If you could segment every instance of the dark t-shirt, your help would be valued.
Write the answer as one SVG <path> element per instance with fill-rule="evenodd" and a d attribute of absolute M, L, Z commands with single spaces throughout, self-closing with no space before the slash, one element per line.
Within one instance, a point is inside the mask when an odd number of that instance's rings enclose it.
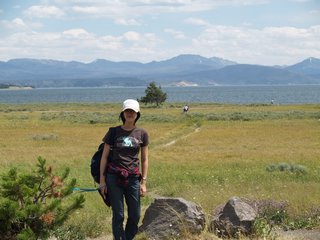
<path fill-rule="evenodd" d="M 111 137 L 110 129 L 101 141 L 113 146 L 112 164 L 119 168 L 123 168 L 132 173 L 136 172 L 137 168 L 139 169 L 139 156 L 140 148 L 148 145 L 149 141 L 147 132 L 143 129 L 137 127 L 130 131 L 123 130 L 120 126 L 116 126 L 114 140 L 112 141 Z M 114 145 L 113 144 L 114 141 Z"/>

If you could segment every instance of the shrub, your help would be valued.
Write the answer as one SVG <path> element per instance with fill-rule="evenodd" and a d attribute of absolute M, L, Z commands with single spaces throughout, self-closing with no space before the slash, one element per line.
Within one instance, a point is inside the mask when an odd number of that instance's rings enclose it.
<path fill-rule="evenodd" d="M 40 120 L 45 121 L 64 121 L 74 123 L 94 124 L 105 123 L 112 123 L 116 122 L 118 118 L 118 114 L 104 114 L 97 112 L 68 112 L 62 111 L 60 112 L 53 112 L 55 113 L 48 112 L 42 113 L 40 117 Z"/>
<path fill-rule="evenodd" d="M 300 174 L 304 174 L 307 173 L 307 168 L 305 166 L 294 164 L 282 163 L 278 163 L 280 164 L 272 164 L 266 167 L 266 170 L 270 172 L 277 171 L 284 172 L 288 172 Z"/>
<path fill-rule="evenodd" d="M 68 226 L 64 226 L 60 227 L 54 231 L 54 236 L 55 236 L 57 240 L 83 240 L 85 239 L 85 235 L 81 229 L 77 226 L 67 225 Z"/>
<path fill-rule="evenodd" d="M 258 212 L 258 216 L 254 223 L 254 234 L 265 239 L 274 239 L 274 233 L 273 229 L 291 230 L 304 229 L 312 229 L 318 227 L 320 222 L 320 216 L 319 218 L 320 208 L 313 208 L 307 211 L 306 210 L 304 215 L 290 215 L 287 210 L 288 206 L 288 202 L 285 201 L 281 202 L 277 202 L 273 200 L 264 200 L 260 201 L 253 202 L 257 208 Z"/>
<path fill-rule="evenodd" d="M 13 239 L 44 239 L 49 237 L 50 233 L 62 225 L 75 210 L 82 208 L 85 200 L 83 195 L 78 195 L 77 197 L 68 199 L 76 183 L 76 178 L 68 182 L 66 180 L 70 171 L 67 167 L 60 176 L 53 173 L 52 167 L 47 167 L 45 159 L 38 157 L 37 170 L 30 173 L 25 173 L 19 174 L 16 168 L 9 169 L 9 172 L 1 177 L 0 192 L 1 201 L 0 202 L 0 229 L 2 240 Z"/>
<path fill-rule="evenodd" d="M 43 135 L 36 135 L 32 136 L 32 139 L 38 141 L 45 140 L 43 141 L 48 140 L 58 140 L 58 136 L 53 134 L 45 134 Z"/>

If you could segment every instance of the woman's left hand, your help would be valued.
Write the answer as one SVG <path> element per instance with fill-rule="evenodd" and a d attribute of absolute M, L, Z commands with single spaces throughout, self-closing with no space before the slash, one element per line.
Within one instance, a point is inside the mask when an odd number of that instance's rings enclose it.
<path fill-rule="evenodd" d="M 140 185 L 140 196 L 142 197 L 146 196 L 147 190 L 146 186 L 146 182 L 144 181 L 142 181 Z"/>

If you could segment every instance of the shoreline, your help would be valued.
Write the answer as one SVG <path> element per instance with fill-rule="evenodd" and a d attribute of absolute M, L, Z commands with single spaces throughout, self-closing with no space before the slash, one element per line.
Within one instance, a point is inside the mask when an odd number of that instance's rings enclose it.
<path fill-rule="evenodd" d="M 172 103 L 183 102 L 184 104 L 199 103 L 211 103 L 247 104 L 287 105 L 296 104 L 320 104 L 320 85 L 316 86 L 311 86 L 248 86 L 246 87 L 242 86 L 196 87 L 166 87 L 162 88 L 167 94 L 166 103 Z M 103 88 L 32 88 L 35 90 L 31 92 L 32 86 L 23 86 L 25 87 L 1 88 L 7 91 L 0 91 L 0 102 L 5 103 L 11 103 L 62 102 L 66 103 L 71 102 L 79 102 L 84 103 L 93 102 L 97 103 L 114 102 L 121 102 L 125 98 L 129 98 L 138 99 L 145 95 L 145 89 L 141 87 Z"/>
<path fill-rule="evenodd" d="M 12 85 L 0 84 L 0 90 L 30 90 L 35 88 L 31 86 L 24 86 Z"/>
<path fill-rule="evenodd" d="M 3 89 L 6 90 L 30 90 L 35 89 L 33 87 L 29 86 L 24 87 L 16 86 L 10 86 L 10 87 Z"/>

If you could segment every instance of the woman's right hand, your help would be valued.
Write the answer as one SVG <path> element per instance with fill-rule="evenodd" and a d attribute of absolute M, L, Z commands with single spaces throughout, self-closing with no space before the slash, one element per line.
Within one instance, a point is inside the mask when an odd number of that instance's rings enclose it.
<path fill-rule="evenodd" d="M 100 184 L 99 188 L 104 198 L 106 198 L 107 192 L 107 187 L 105 183 L 101 183 L 103 184 Z"/>

